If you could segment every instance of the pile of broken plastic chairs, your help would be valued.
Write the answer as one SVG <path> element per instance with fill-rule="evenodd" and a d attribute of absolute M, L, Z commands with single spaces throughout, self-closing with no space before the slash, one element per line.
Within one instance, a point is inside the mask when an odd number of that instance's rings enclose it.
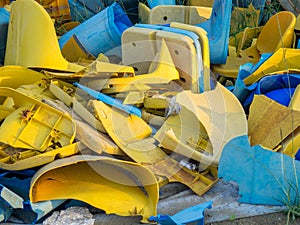
<path fill-rule="evenodd" d="M 212 202 L 201 204 L 173 216 L 157 215 L 157 204 L 159 200 L 159 188 L 171 182 L 179 182 L 187 186 L 197 195 L 203 195 L 222 178 L 238 182 L 243 203 L 282 205 L 290 195 L 287 190 L 291 184 L 298 188 L 297 170 L 299 166 L 297 151 L 300 146 L 298 128 L 300 120 L 298 97 L 299 71 L 299 48 L 300 22 L 295 15 L 287 11 L 279 12 L 272 16 L 263 27 L 245 27 L 241 33 L 231 35 L 233 5 L 231 1 L 217 0 L 210 4 L 200 6 L 194 1 L 188 6 L 171 1 L 152 1 L 145 4 L 133 1 L 124 5 L 114 1 L 106 1 L 97 4 L 93 1 L 80 5 L 83 1 L 52 1 L 16 0 L 0 9 L 0 76 L 0 169 L 0 220 L 7 221 L 13 214 L 28 224 L 40 221 L 54 209 L 60 206 L 66 207 L 81 202 L 112 214 L 123 216 L 141 216 L 141 222 L 146 223 L 150 220 L 164 224 L 183 224 L 197 219 L 203 224 L 203 209 L 211 207 Z M 249 39 L 255 39 L 250 46 L 246 46 Z M 277 196 L 283 196 L 280 202 L 275 200 Z M 192 212 L 201 211 L 196 218 Z M 265 3 L 255 7 L 261 9 Z"/>

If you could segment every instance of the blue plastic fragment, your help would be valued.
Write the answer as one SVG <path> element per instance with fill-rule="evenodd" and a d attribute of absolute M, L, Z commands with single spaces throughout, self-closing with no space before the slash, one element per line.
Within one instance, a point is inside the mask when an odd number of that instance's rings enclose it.
<path fill-rule="evenodd" d="M 6 45 L 7 38 L 8 26 L 9 22 L 10 14 L 5 8 L 0 8 L 0 65 L 2 65 L 4 64 L 4 60 Z"/>
<path fill-rule="evenodd" d="M 15 212 L 25 223 L 30 224 L 34 224 L 41 220 L 41 219 L 66 201 L 67 200 L 56 200 L 46 201 L 35 203 L 33 203 L 28 200 L 23 202 L 23 209 L 16 209 Z"/>
<path fill-rule="evenodd" d="M 22 201 L 23 203 L 23 199 L 7 188 L 1 184 L 0 185 L 0 222 L 5 221 L 7 221 L 12 214 L 16 208 L 22 208 L 23 206 Z"/>
<path fill-rule="evenodd" d="M 7 174 L 4 176 L 0 176 L 0 183 L 24 199 L 25 201 L 29 199 L 29 193 L 30 183 L 31 177 L 23 176 L 25 177 L 19 177 L 14 174 L 14 172 L 9 172 L 9 174 Z"/>
<path fill-rule="evenodd" d="M 36 203 L 31 203 L 29 200 L 29 194 L 30 182 L 35 170 L 31 169 L 27 170 L 19 171 L 10 171 L 0 170 L 0 186 L 4 186 L 11 191 L 14 195 L 18 195 L 23 201 L 23 208 L 17 208 L 13 210 L 8 210 L 6 206 L 4 209 L 3 207 L 8 205 L 7 203 L 3 205 L 3 203 L 0 196 L 0 218 L 4 211 L 6 214 L 6 218 L 12 213 L 17 214 L 20 219 L 29 224 L 34 224 L 42 218 L 67 200 L 57 200 L 47 201 Z M 10 208 L 12 208 L 11 206 L 7 206 Z"/>
<path fill-rule="evenodd" d="M 197 225 L 204 225 L 204 210 L 208 208 L 212 208 L 212 201 L 208 201 L 208 202 L 203 203 L 193 206 L 190 207 L 180 211 L 172 216 L 166 215 L 151 216 L 148 220 L 153 222 L 157 222 L 162 225 L 184 225 L 193 222 L 197 222 Z"/>
<path fill-rule="evenodd" d="M 230 23 L 232 7 L 232 1 L 224 0 L 215 0 L 213 5 L 212 12 L 210 17 L 207 21 L 194 25 L 201 27 L 206 30 L 209 41 L 210 53 L 210 60 L 211 64 L 225 64 L 226 62 L 228 51 L 229 36 L 230 28 Z"/>
<path fill-rule="evenodd" d="M 134 114 L 140 117 L 142 116 L 141 110 L 138 108 L 132 105 L 125 105 L 119 100 L 111 97 L 100 92 L 94 90 L 78 83 L 74 81 L 73 85 L 79 88 L 90 95 L 91 96 L 98 100 L 99 100 L 107 104 L 117 108 L 130 114 Z"/>
<path fill-rule="evenodd" d="M 4 221 L 5 222 L 7 221 L 12 214 L 14 210 L 14 209 L 9 206 L 6 202 L 1 199 L 0 200 L 0 223 Z"/>
<path fill-rule="evenodd" d="M 95 58 L 101 53 L 106 53 L 111 50 L 121 45 L 121 36 L 124 30 L 133 25 L 128 17 L 119 3 L 115 2 L 84 22 L 73 29 L 64 34 L 59 40 L 59 43 L 61 50 L 73 35 L 75 35 L 83 46 L 87 52 L 91 53 Z"/>
<path fill-rule="evenodd" d="M 300 152 L 298 148 L 296 155 L 295 154 L 295 159 L 299 161 L 300 159 Z"/>
<path fill-rule="evenodd" d="M 250 93 L 252 91 L 256 88 L 257 84 L 258 83 L 254 83 L 248 86 L 246 86 L 243 80 L 253 73 L 254 72 L 266 61 L 274 54 L 270 53 L 265 53 L 263 54 L 262 54 L 260 59 L 256 64 L 248 63 L 241 65 L 238 73 L 235 85 L 232 92 L 238 98 L 240 102 L 244 102 L 247 97 Z"/>
<path fill-rule="evenodd" d="M 162 5 L 176 5 L 176 0 L 147 0 L 147 2 L 150 8 L 154 8 L 155 6 Z"/>
<path fill-rule="evenodd" d="M 227 143 L 222 152 L 219 164 L 218 176 L 226 181 L 234 181 L 238 183 L 239 187 L 239 193 L 242 197 L 238 201 L 251 204 L 276 205 L 285 206 L 288 204 L 292 204 L 292 201 L 299 199 L 300 187 L 298 182 L 300 167 L 300 162 L 287 155 L 281 153 L 268 150 L 259 145 L 253 146 L 251 148 L 247 135 L 236 138 Z"/>
<path fill-rule="evenodd" d="M 248 109 L 253 100 L 255 94 L 261 94 L 265 95 L 275 101 L 285 106 L 288 106 L 292 97 L 296 87 L 300 84 L 300 78 L 298 74 L 277 74 L 275 75 L 262 77 L 259 81 L 247 87 L 247 95 L 245 99 L 241 102 L 244 108 L 244 109 Z"/>

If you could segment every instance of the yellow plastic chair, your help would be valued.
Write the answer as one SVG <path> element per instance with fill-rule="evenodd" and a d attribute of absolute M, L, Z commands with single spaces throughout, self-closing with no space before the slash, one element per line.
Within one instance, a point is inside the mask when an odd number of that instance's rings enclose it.
<path fill-rule="evenodd" d="M 246 56 L 252 58 L 259 58 L 262 53 L 271 53 L 275 52 L 278 48 L 288 48 L 292 46 L 294 29 L 296 22 L 296 18 L 294 14 L 288 11 L 281 11 L 272 16 L 266 23 L 257 39 L 256 44 L 246 49 L 241 51 L 241 56 Z"/>
<path fill-rule="evenodd" d="M 256 43 L 242 51 L 242 47 L 244 43 L 246 38 L 250 35 L 251 36 L 256 33 L 259 28 L 255 29 L 246 28 L 244 32 L 243 31 L 243 36 L 239 43 L 237 55 L 242 56 L 236 58 L 232 56 L 227 56 L 227 63 L 224 65 L 216 65 L 212 66 L 213 72 L 221 75 L 227 77 L 231 77 L 236 78 L 240 66 L 248 62 L 255 63 L 259 60 L 262 53 L 272 53 L 276 52 L 280 48 L 289 48 L 292 46 L 294 37 L 294 29 L 296 22 L 296 18 L 294 14 L 287 11 L 282 11 L 272 16 L 268 21 L 262 28 L 257 38 Z"/>

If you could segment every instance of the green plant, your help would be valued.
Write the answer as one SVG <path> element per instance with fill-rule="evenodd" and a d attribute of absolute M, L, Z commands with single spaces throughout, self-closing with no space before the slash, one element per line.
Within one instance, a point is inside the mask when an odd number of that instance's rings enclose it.
<path fill-rule="evenodd" d="M 284 211 L 287 215 L 287 220 L 286 224 L 288 225 L 290 223 L 291 219 L 292 221 L 296 219 L 296 217 L 299 217 L 300 215 L 300 197 L 299 193 L 298 184 L 294 183 L 295 182 L 288 181 L 288 189 L 282 197 L 282 200 L 284 204 L 288 208 Z"/>

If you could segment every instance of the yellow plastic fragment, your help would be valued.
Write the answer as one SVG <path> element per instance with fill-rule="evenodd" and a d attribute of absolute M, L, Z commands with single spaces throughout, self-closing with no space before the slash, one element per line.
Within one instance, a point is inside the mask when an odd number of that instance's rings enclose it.
<path fill-rule="evenodd" d="M 143 24 L 148 24 L 149 22 L 149 17 L 151 9 L 144 4 L 145 3 L 139 2 L 138 5 L 138 19 L 139 19 L 138 21 Z"/>
<path fill-rule="evenodd" d="M 7 170 L 13 170 L 17 171 L 32 168 L 39 166 L 44 165 L 53 161 L 57 158 L 62 158 L 73 155 L 79 152 L 83 147 L 80 142 L 72 144 L 62 147 L 55 149 L 50 148 L 45 152 L 40 152 L 35 150 L 23 149 L 17 149 L 6 146 L 1 146 L 0 151 L 0 168 Z"/>
<path fill-rule="evenodd" d="M 79 115 L 84 120 L 93 127 L 98 130 L 102 132 L 107 133 L 106 132 L 103 126 L 100 121 L 95 118 L 92 113 L 89 112 L 86 107 L 79 102 L 76 98 L 71 96 L 67 92 L 69 91 L 68 90 L 73 93 L 70 94 L 74 94 L 75 88 L 74 86 L 64 86 L 66 83 L 59 81 L 51 81 L 50 86 L 50 91 L 60 100 L 68 106 L 71 107 L 71 105 L 75 113 Z"/>
<path fill-rule="evenodd" d="M 84 59 L 95 60 L 95 57 L 88 52 L 80 43 L 78 39 L 73 36 L 65 43 L 65 44 L 61 50 L 62 55 L 64 56 L 67 61 L 72 62 L 77 62 L 81 59 Z"/>
<path fill-rule="evenodd" d="M 186 30 L 191 31 L 198 35 L 199 40 L 201 47 L 202 56 L 203 64 L 203 72 L 204 80 L 203 78 L 204 83 L 203 86 L 205 91 L 211 90 L 210 83 L 210 58 L 209 45 L 209 41 L 207 36 L 207 32 L 202 28 L 197 26 L 190 25 L 176 22 L 171 22 L 170 25 L 170 27 L 172 27 Z M 198 86 L 199 88 L 199 83 Z"/>
<path fill-rule="evenodd" d="M 217 183 L 218 179 L 218 173 L 217 168 L 212 166 L 201 172 L 194 171 L 188 170 L 171 158 L 167 158 L 151 165 L 146 165 L 150 170 L 157 175 L 167 177 L 170 182 L 181 182 L 187 186 L 198 195 L 200 196 L 204 194 Z"/>
<path fill-rule="evenodd" d="M 49 89 L 49 81 L 44 79 L 32 84 L 26 85 L 22 85 L 16 89 L 18 91 L 24 94 L 25 95 L 29 96 L 38 100 L 48 99 L 52 100 L 56 99 Z"/>
<path fill-rule="evenodd" d="M 194 6 L 172 5 L 159 5 L 151 9 L 149 16 L 149 23 L 152 24 L 168 24 L 171 22 L 178 22 L 188 24 L 198 24 L 206 21 L 210 16 L 212 11 L 212 7 Z"/>
<path fill-rule="evenodd" d="M 295 69 L 298 70 L 300 69 L 300 63 L 299 65 L 300 57 L 300 49 L 282 48 L 280 48 L 269 58 L 255 71 L 250 75 L 243 80 L 246 86 L 256 82 L 263 77 L 277 71 L 287 70 L 291 70 Z"/>
<path fill-rule="evenodd" d="M 151 97 L 149 97 L 144 99 L 144 103 L 143 103 L 145 108 L 156 109 L 165 109 L 167 108 L 169 104 L 167 98 L 161 96 L 159 97 L 152 96 L 154 97 L 149 98 Z"/>
<path fill-rule="evenodd" d="M 300 85 L 298 85 L 295 90 L 293 95 L 292 96 L 288 107 L 294 110 L 300 111 Z"/>
<path fill-rule="evenodd" d="M 47 77 L 43 74 L 27 68 L 26 67 L 18 66 L 4 66 L 0 67 L 0 86 L 3 87 L 10 87 L 15 89 L 21 86 L 22 85 L 32 84 L 43 79 L 47 79 Z"/>
<path fill-rule="evenodd" d="M 177 153 L 183 155 L 188 158 L 191 158 L 201 163 L 202 168 L 211 164 L 211 159 L 213 152 L 212 144 L 210 143 L 208 135 L 205 129 L 201 123 L 195 115 L 190 111 L 184 107 L 181 107 L 179 114 L 174 116 L 170 116 L 165 122 L 162 127 L 158 130 L 154 136 L 155 139 L 160 142 L 161 146 Z"/>
<path fill-rule="evenodd" d="M 133 92 L 128 92 L 123 102 L 123 104 L 129 104 L 133 105 L 135 104 L 139 104 L 143 103 L 145 97 L 144 92 L 139 92 L 131 91 Z"/>
<path fill-rule="evenodd" d="M 268 20 L 261 32 L 256 42 L 258 51 L 262 53 L 268 53 L 273 52 L 280 48 L 286 47 L 287 48 L 291 47 L 293 41 L 293 37 L 294 29 L 296 22 L 296 16 L 292 12 L 286 11 L 282 11 L 277 13 Z"/>
<path fill-rule="evenodd" d="M 11 12 L 11 17 L 8 28 L 7 42 L 4 65 L 18 65 L 27 67 L 46 68 L 51 69 L 72 71 L 75 72 L 82 69 L 83 67 L 69 62 L 64 59 L 61 53 L 58 42 L 53 23 L 50 17 L 44 8 L 40 4 L 33 0 L 19 0 L 12 3 Z"/>
<path fill-rule="evenodd" d="M 99 101 L 90 101 L 95 110 L 96 115 L 101 121 L 110 136 L 119 147 L 130 157 L 135 161 L 144 164 L 155 174 L 166 177 L 171 182 L 180 182 L 191 188 L 196 194 L 201 195 L 214 185 L 218 179 L 216 175 L 209 173 L 203 177 L 201 173 L 183 169 L 176 160 L 166 154 L 162 149 L 155 145 L 155 140 L 149 136 L 151 131 L 148 125 L 140 118 L 134 115 L 129 115 L 111 107 Z"/>
<path fill-rule="evenodd" d="M 123 155 L 125 154 L 120 150 L 116 144 L 112 142 L 108 135 L 98 131 L 93 127 L 82 121 L 82 119 L 76 114 L 72 110 L 72 109 L 67 106 L 63 103 L 59 101 L 55 101 L 44 100 L 45 103 L 69 115 L 70 116 L 72 116 L 72 120 L 75 122 L 77 130 L 76 133 L 76 139 L 82 143 L 85 146 L 91 150 L 101 155 L 104 151 L 105 152 L 110 154 Z"/>
<path fill-rule="evenodd" d="M 189 90 L 192 88 L 198 91 L 199 87 L 197 82 L 199 77 L 199 71 L 196 50 L 192 39 L 184 35 L 176 33 L 133 26 L 125 30 L 122 35 L 122 56 L 124 64 L 133 66 L 137 71 L 135 76 L 145 75 L 154 71 L 161 60 L 157 58 L 157 54 L 161 54 L 158 49 L 162 50 L 163 44 L 163 40 L 165 41 L 172 60 L 165 60 L 165 62 L 170 61 L 169 67 L 174 65 L 179 73 L 179 79 L 175 81 L 179 89 Z M 167 74 L 161 71 L 161 76 Z M 139 53 L 143 51 L 143 55 Z M 162 81 L 158 84 L 162 85 Z M 115 85 L 109 85 L 111 86 L 115 87 Z"/>
<path fill-rule="evenodd" d="M 14 106 L 8 106 L 0 105 L 0 121 L 1 121 L 7 116 L 15 110 L 16 109 L 12 107 Z"/>
<path fill-rule="evenodd" d="M 260 144 L 267 148 L 274 149 L 278 145 L 300 125 L 300 111 L 289 108 L 282 105 L 263 95 L 255 95 L 252 103 L 250 106 L 248 121 L 249 133 L 250 141 L 251 145 L 255 145 Z"/>
<path fill-rule="evenodd" d="M 34 175 L 32 179 L 29 193 L 30 201 L 35 202 L 59 199 L 76 199 L 87 203 L 95 207 L 103 210 L 108 214 L 115 214 L 123 216 L 129 216 L 142 215 L 142 222 L 146 223 L 149 217 L 156 214 L 156 209 L 159 195 L 158 192 L 159 188 L 155 177 L 149 169 L 137 163 L 127 161 L 123 161 L 101 156 L 81 155 L 83 156 L 75 156 L 55 161 L 43 167 Z"/>
<path fill-rule="evenodd" d="M 226 60 L 226 64 L 218 64 L 212 65 L 212 71 L 216 74 L 222 75 L 222 76 L 230 78 L 237 78 L 238 73 L 241 65 L 251 62 L 252 61 L 248 58 L 242 57 L 242 58 L 234 56 L 228 56 Z"/>
<path fill-rule="evenodd" d="M 109 135 L 120 148 L 130 157 L 135 161 L 139 163 L 151 163 L 156 162 L 165 156 L 165 154 L 161 150 L 154 145 L 154 140 L 150 138 L 146 139 L 151 135 L 152 130 L 146 122 L 141 118 L 133 114 L 128 114 L 112 108 L 100 101 L 95 100 L 91 100 L 90 103 L 95 112 L 96 117 L 101 121 L 106 130 Z M 142 143 L 139 141 L 143 141 Z"/>
<path fill-rule="evenodd" d="M 112 78 L 107 81 L 108 86 L 112 85 L 137 84 L 155 84 L 168 83 L 173 80 L 178 80 L 179 78 L 179 74 L 174 64 L 166 43 L 163 39 L 161 45 L 160 54 L 159 52 L 158 62 L 154 71 L 148 74 L 145 74 L 132 77 L 122 78 Z"/>
<path fill-rule="evenodd" d="M 177 94 L 176 98 L 176 102 L 192 112 L 205 129 L 212 146 L 213 154 L 209 156 L 210 162 L 214 165 L 218 164 L 224 146 L 232 139 L 239 136 L 247 135 L 247 122 L 245 113 L 238 99 L 226 88 L 217 82 L 216 89 L 199 94 L 194 94 L 189 91 L 183 91 Z"/>
<path fill-rule="evenodd" d="M 296 22 L 296 18 L 294 14 L 290 12 L 286 11 L 281 11 L 272 16 L 267 22 L 264 26 L 259 35 L 256 42 L 253 46 L 243 50 L 241 54 L 246 55 L 249 57 L 259 59 L 262 53 L 272 53 L 281 48 L 289 48 L 292 46 L 294 34 L 294 27 Z"/>
<path fill-rule="evenodd" d="M 8 115 L 0 126 L 0 141 L 16 148 L 34 149 L 40 151 L 45 151 L 50 147 L 54 148 L 69 145 L 72 143 L 75 137 L 76 127 L 71 118 L 57 110 L 37 100 L 27 96 L 13 89 L 2 87 L 0 89 L 0 96 L 5 96 L 10 98 L 13 102 L 15 109 L 15 111 Z"/>
<path fill-rule="evenodd" d="M 213 6 L 214 0 L 188 0 L 187 3 L 187 5 L 196 6 L 212 7 Z"/>

